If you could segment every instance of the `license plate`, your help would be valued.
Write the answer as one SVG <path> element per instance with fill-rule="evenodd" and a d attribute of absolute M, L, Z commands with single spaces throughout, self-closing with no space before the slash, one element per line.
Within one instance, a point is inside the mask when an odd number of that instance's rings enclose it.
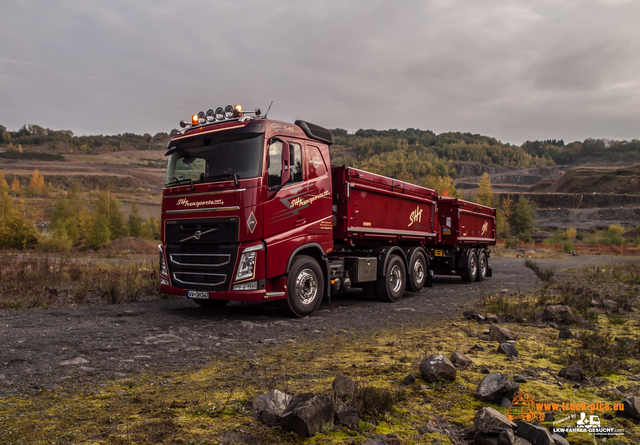
<path fill-rule="evenodd" d="M 187 297 L 197 299 L 209 299 L 209 292 L 207 291 L 188 291 L 187 293 Z"/>
<path fill-rule="evenodd" d="M 435 256 L 439 256 L 440 257 L 444 256 L 443 251 L 441 250 L 435 250 Z"/>

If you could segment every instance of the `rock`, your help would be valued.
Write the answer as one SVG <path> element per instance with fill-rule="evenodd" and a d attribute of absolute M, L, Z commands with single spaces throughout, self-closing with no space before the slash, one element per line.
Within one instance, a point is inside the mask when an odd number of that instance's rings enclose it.
<path fill-rule="evenodd" d="M 511 355 L 513 356 L 508 356 L 508 360 L 514 362 L 518 361 L 518 358 L 519 357 Z"/>
<path fill-rule="evenodd" d="M 543 316 L 543 312 L 535 312 L 534 315 L 534 322 L 538 323 L 539 322 L 541 321 Z"/>
<path fill-rule="evenodd" d="M 499 322 L 499 320 L 497 316 L 488 314 L 486 317 L 486 322 L 488 323 L 495 324 Z"/>
<path fill-rule="evenodd" d="M 544 414 L 544 422 L 551 422 L 555 421 L 555 417 L 553 413 L 548 412 Z"/>
<path fill-rule="evenodd" d="M 478 323 L 484 323 L 485 321 L 485 317 L 481 314 L 477 314 L 475 318 Z"/>
<path fill-rule="evenodd" d="M 419 366 L 420 371 L 423 379 L 430 383 L 441 381 L 451 381 L 456 379 L 456 368 L 446 356 L 442 354 L 433 354 L 423 359 Z"/>
<path fill-rule="evenodd" d="M 594 378 L 593 383 L 596 385 L 602 385 L 606 383 L 606 379 L 596 377 L 598 378 Z"/>
<path fill-rule="evenodd" d="M 490 341 L 491 339 L 489 334 L 484 334 L 486 335 L 482 335 L 477 339 L 484 341 Z"/>
<path fill-rule="evenodd" d="M 497 351 L 499 353 L 503 353 L 505 354 L 509 357 L 516 357 L 518 356 L 518 352 L 514 346 L 512 344 L 508 343 L 501 343 L 498 348 Z"/>
<path fill-rule="evenodd" d="M 576 364 L 571 365 L 573 366 L 562 368 L 558 375 L 565 378 L 576 381 L 581 381 L 586 377 L 580 365 Z"/>
<path fill-rule="evenodd" d="M 497 444 L 500 445 L 532 445 L 528 441 L 515 435 L 512 429 L 504 429 L 498 437 Z"/>
<path fill-rule="evenodd" d="M 384 435 L 380 434 L 366 440 L 362 445 L 400 445 L 401 443 L 396 435 L 391 434 Z"/>
<path fill-rule="evenodd" d="M 527 380 L 522 376 L 521 376 L 517 375 L 519 376 L 514 376 L 513 380 L 518 383 L 527 383 Z"/>
<path fill-rule="evenodd" d="M 467 332 L 467 336 L 470 337 L 477 337 L 478 335 L 477 331 L 473 330 L 471 330 Z"/>
<path fill-rule="evenodd" d="M 334 416 L 334 407 L 332 401 L 328 398 L 313 394 L 300 394 L 293 397 L 280 418 L 278 425 L 288 431 L 292 431 L 308 437 L 313 435 L 320 431 L 323 425 L 332 424 Z"/>
<path fill-rule="evenodd" d="M 640 420 L 640 398 L 638 397 L 628 396 L 622 401 L 624 409 L 624 411 L 619 411 L 620 414 L 626 417 L 628 417 L 636 420 Z"/>
<path fill-rule="evenodd" d="M 274 391 L 254 397 L 251 402 L 251 411 L 260 417 L 264 423 L 270 426 L 276 425 L 284 411 L 293 397 L 276 389 Z"/>
<path fill-rule="evenodd" d="M 480 370 L 481 373 L 484 374 L 490 374 L 490 369 L 486 366 L 482 366 Z"/>
<path fill-rule="evenodd" d="M 438 430 L 432 426 L 428 424 L 425 425 L 421 427 L 420 427 L 418 431 L 422 434 L 429 434 L 438 432 Z"/>
<path fill-rule="evenodd" d="M 337 424 L 348 426 L 354 426 L 358 424 L 359 420 L 357 412 L 357 409 L 352 407 L 341 405 L 336 410 L 335 419 Z"/>
<path fill-rule="evenodd" d="M 546 326 L 550 328 L 557 329 L 558 329 L 558 325 L 554 322 L 550 322 L 552 321 L 548 322 Z"/>
<path fill-rule="evenodd" d="M 554 441 L 556 445 L 570 445 L 570 444 L 566 439 L 561 436 L 556 434 L 552 434 L 551 436 Z"/>
<path fill-rule="evenodd" d="M 558 337 L 560 339 L 570 339 L 574 338 L 574 336 L 570 329 L 564 329 L 559 332 Z"/>
<path fill-rule="evenodd" d="M 498 445 L 497 441 L 499 436 L 494 434 L 488 434 L 480 432 L 479 432 L 475 435 L 474 440 L 473 444 L 477 445 Z"/>
<path fill-rule="evenodd" d="M 512 404 L 510 400 L 505 398 L 503 398 L 499 406 L 503 408 L 509 408 L 511 405 Z"/>
<path fill-rule="evenodd" d="M 513 402 L 513 394 L 519 390 L 519 384 L 508 379 L 506 375 L 499 373 L 492 373 L 483 378 L 473 394 L 479 400 L 487 402 L 497 403 L 505 398 Z"/>
<path fill-rule="evenodd" d="M 635 348 L 636 344 L 636 342 L 633 338 L 627 337 L 615 337 L 615 341 L 621 343 L 625 345 L 630 349 L 631 349 Z"/>
<path fill-rule="evenodd" d="M 467 319 L 475 319 L 478 314 L 476 311 L 472 310 L 466 310 L 468 311 L 463 311 L 463 317 Z"/>
<path fill-rule="evenodd" d="M 603 300 L 602 303 L 602 307 L 606 310 L 612 311 L 617 310 L 619 305 L 616 301 L 610 300 Z"/>
<path fill-rule="evenodd" d="M 77 357 L 77 358 L 70 360 L 64 361 L 59 364 L 61 366 L 81 365 L 89 363 L 90 362 L 82 357 Z"/>
<path fill-rule="evenodd" d="M 476 344 L 471 348 L 470 348 L 469 352 L 473 352 L 477 351 L 482 352 L 486 351 L 486 348 L 482 346 L 480 346 Z"/>
<path fill-rule="evenodd" d="M 510 330 L 506 328 L 497 326 L 495 324 L 490 327 L 491 340 L 497 341 L 500 343 L 504 343 L 508 340 L 516 340 L 517 335 Z"/>
<path fill-rule="evenodd" d="M 512 429 L 516 427 L 515 423 L 511 421 L 504 415 L 495 409 L 490 407 L 482 407 L 476 414 L 473 419 L 474 425 L 481 432 L 488 434 L 499 434 L 504 429 L 510 428 Z"/>
<path fill-rule="evenodd" d="M 544 311 L 542 316 L 542 320 L 549 320 L 554 321 L 558 323 L 566 325 L 571 324 L 577 324 L 578 322 L 570 307 L 565 305 L 552 305 L 546 307 Z"/>
<path fill-rule="evenodd" d="M 519 421 L 517 425 L 517 436 L 521 437 L 529 442 L 534 445 L 554 445 L 554 441 L 551 435 L 547 429 L 541 426 L 522 421 Z"/>
<path fill-rule="evenodd" d="M 349 397 L 353 397 L 357 390 L 357 386 L 355 382 L 349 377 L 345 375 L 340 375 L 335 378 L 332 385 L 332 388 L 337 398 L 342 399 Z"/>
<path fill-rule="evenodd" d="M 414 374 L 409 374 L 403 379 L 403 383 L 406 385 L 411 385 L 415 383 L 416 379 Z"/>
<path fill-rule="evenodd" d="M 456 366 L 461 367 L 470 365 L 473 363 L 472 360 L 465 356 L 462 351 L 457 351 L 455 352 L 454 352 L 451 358 L 451 362 Z"/>

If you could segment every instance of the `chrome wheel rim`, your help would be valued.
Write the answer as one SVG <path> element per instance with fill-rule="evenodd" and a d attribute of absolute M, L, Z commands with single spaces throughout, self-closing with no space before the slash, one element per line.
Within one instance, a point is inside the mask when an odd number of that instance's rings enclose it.
<path fill-rule="evenodd" d="M 401 271 L 397 264 L 392 267 L 390 274 L 389 280 L 390 286 L 392 293 L 396 293 L 399 292 L 402 286 L 402 282 Z"/>
<path fill-rule="evenodd" d="M 475 255 L 471 257 L 470 273 L 472 277 L 473 276 L 476 274 L 477 270 L 477 260 L 475 256 Z"/>
<path fill-rule="evenodd" d="M 295 285 L 295 294 L 300 303 L 307 305 L 313 302 L 317 296 L 318 288 L 316 276 L 312 270 L 308 269 L 304 269 L 298 274 Z"/>
<path fill-rule="evenodd" d="M 486 276 L 486 270 L 487 268 L 486 261 L 483 257 L 480 263 L 480 273 L 483 277 Z"/>
<path fill-rule="evenodd" d="M 415 262 L 414 267 L 414 271 L 415 279 L 418 284 L 422 282 L 425 276 L 425 268 L 424 263 L 421 261 L 423 260 L 419 260 Z"/>

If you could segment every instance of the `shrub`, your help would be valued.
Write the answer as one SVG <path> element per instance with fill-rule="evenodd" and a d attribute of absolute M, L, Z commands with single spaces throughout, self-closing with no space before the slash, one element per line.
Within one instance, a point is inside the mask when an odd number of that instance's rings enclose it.
<path fill-rule="evenodd" d="M 577 230 L 574 228 L 572 228 L 570 227 L 563 232 L 563 239 L 567 239 L 570 240 L 576 238 L 577 234 Z"/>
<path fill-rule="evenodd" d="M 518 242 L 516 238 L 507 238 L 505 242 L 505 246 L 508 250 L 509 249 L 517 248 Z"/>
<path fill-rule="evenodd" d="M 577 232 L 575 236 L 577 240 L 581 241 L 584 240 L 585 236 L 585 233 L 583 232 Z"/>
<path fill-rule="evenodd" d="M 357 409 L 360 415 L 367 414 L 375 416 L 384 414 L 391 411 L 397 403 L 406 399 L 406 394 L 403 390 L 398 391 L 388 388 L 381 388 L 370 386 L 359 386 L 353 399 L 349 404 Z"/>
<path fill-rule="evenodd" d="M 607 237 L 609 237 L 613 238 L 614 236 L 618 236 L 622 235 L 625 231 L 624 227 L 620 225 L 610 225 L 608 229 L 607 230 Z"/>
<path fill-rule="evenodd" d="M 569 241 L 565 241 L 563 245 L 563 251 L 566 252 L 571 252 L 575 250 L 575 246 L 574 246 L 573 242 Z"/>

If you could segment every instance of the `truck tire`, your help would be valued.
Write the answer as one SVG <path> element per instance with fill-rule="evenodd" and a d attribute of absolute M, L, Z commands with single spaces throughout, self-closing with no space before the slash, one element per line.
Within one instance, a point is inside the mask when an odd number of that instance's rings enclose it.
<path fill-rule="evenodd" d="M 221 308 L 225 306 L 229 303 L 229 300 L 206 299 L 193 299 L 193 301 L 202 307 L 207 308 L 213 309 L 216 308 Z"/>
<path fill-rule="evenodd" d="M 417 252 L 413 264 L 409 264 L 409 271 L 408 278 L 407 282 L 408 288 L 411 292 L 417 292 L 421 290 L 424 286 L 426 282 L 428 273 L 426 259 L 422 252 Z"/>
<path fill-rule="evenodd" d="M 476 252 L 471 248 L 467 253 L 465 257 L 466 261 L 465 262 L 466 268 L 461 269 L 461 277 L 463 281 L 468 282 L 475 282 L 478 271 L 478 258 Z"/>
<path fill-rule="evenodd" d="M 479 282 L 484 281 L 487 275 L 488 265 L 488 260 L 484 249 L 478 251 L 478 270 L 476 280 Z"/>
<path fill-rule="evenodd" d="M 286 309 L 293 315 L 297 317 L 302 317 L 310 315 L 315 312 L 320 305 L 324 294 L 324 279 L 322 271 L 316 260 L 308 256 L 300 255 L 294 261 L 287 278 L 287 288 Z"/>
<path fill-rule="evenodd" d="M 377 279 L 375 283 L 376 295 L 380 301 L 389 302 L 396 302 L 403 296 L 406 283 L 406 270 L 403 260 L 397 255 L 392 255 L 389 259 L 385 271 L 385 275 Z"/>

